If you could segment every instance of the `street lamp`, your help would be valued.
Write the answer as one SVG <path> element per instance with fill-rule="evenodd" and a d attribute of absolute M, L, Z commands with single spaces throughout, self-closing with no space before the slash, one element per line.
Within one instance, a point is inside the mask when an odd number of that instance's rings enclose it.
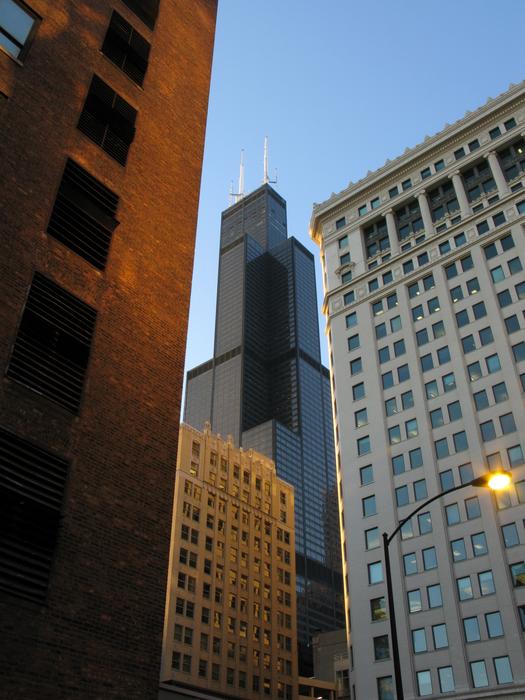
<path fill-rule="evenodd" d="M 393 539 L 408 521 L 423 508 L 438 499 L 448 494 L 470 486 L 488 488 L 497 491 L 507 488 L 511 481 L 511 473 L 501 470 L 487 473 L 468 482 L 442 492 L 430 498 L 416 508 L 406 517 L 402 520 L 391 534 L 383 532 L 383 545 L 387 588 L 388 608 L 390 621 L 391 641 L 395 682 L 397 700 L 404 700 L 397 633 L 395 615 L 389 552 L 389 546 Z"/>

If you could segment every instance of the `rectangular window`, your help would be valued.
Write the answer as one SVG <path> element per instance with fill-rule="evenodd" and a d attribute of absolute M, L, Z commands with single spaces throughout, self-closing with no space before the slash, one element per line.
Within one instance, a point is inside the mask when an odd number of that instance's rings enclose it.
<path fill-rule="evenodd" d="M 39 603 L 45 602 L 52 561 L 60 528 L 62 503 L 69 465 L 67 461 L 6 430 L 0 429 L 0 511 L 2 515 L 2 544 L 0 556 L 0 566 L 2 573 L 0 580 L 0 589 L 12 595 Z"/>
<path fill-rule="evenodd" d="M 148 64 L 150 45 L 124 18 L 114 11 L 102 47 L 102 52 L 129 77 L 137 84 L 142 86 Z"/>
<path fill-rule="evenodd" d="M 135 124 L 137 111 L 102 80 L 94 74 L 78 124 L 79 129 L 113 158 L 122 165 L 126 164 L 129 149 L 135 135 Z"/>
<path fill-rule="evenodd" d="M 116 213 L 119 202 L 118 196 L 71 159 L 68 158 L 47 229 L 48 233 L 99 269 L 104 269 L 113 232 L 118 224 Z"/>
<path fill-rule="evenodd" d="M 497 682 L 499 684 L 505 684 L 514 682 L 513 676 L 509 658 L 508 656 L 504 656 L 500 657 L 497 657 L 493 659 Z"/>
<path fill-rule="evenodd" d="M 158 13 L 159 0 L 123 0 L 124 4 L 130 8 L 144 23 L 149 29 L 153 30 L 154 28 Z"/>
<path fill-rule="evenodd" d="M 425 628 L 412 629 L 412 641 L 413 649 L 414 653 L 422 653 L 427 651 L 428 649 L 426 637 Z"/>
<path fill-rule="evenodd" d="M 0 4 L 1 13 L 0 22 L 0 46 L 6 50 L 10 55 L 17 59 L 22 60 L 27 52 L 28 47 L 37 25 L 37 16 L 30 11 L 28 7 L 17 0 L 3 0 Z"/>
<path fill-rule="evenodd" d="M 37 272 L 34 276 L 22 316 L 17 336 L 7 371 L 7 376 L 46 396 L 73 413 L 78 412 L 96 319 L 96 311 L 49 279 Z"/>
<path fill-rule="evenodd" d="M 474 688 L 485 687 L 489 685 L 485 662 L 483 659 L 479 661 L 470 662 L 471 675 Z"/>

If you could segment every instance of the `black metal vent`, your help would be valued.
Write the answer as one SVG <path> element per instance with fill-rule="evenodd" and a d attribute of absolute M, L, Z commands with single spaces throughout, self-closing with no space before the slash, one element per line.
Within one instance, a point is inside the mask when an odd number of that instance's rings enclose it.
<path fill-rule="evenodd" d="M 10 362 L 7 371 L 7 376 L 39 392 L 74 413 L 78 412 L 96 316 L 94 309 L 41 274 L 35 273 L 21 321 Z"/>
<path fill-rule="evenodd" d="M 78 124 L 78 128 L 119 163 L 125 165 L 129 149 L 135 134 L 135 123 L 137 111 L 97 76 L 94 74 L 90 87 Z"/>
<path fill-rule="evenodd" d="M 52 559 L 57 539 L 63 495 L 68 469 L 68 462 L 5 430 L 0 428 L 0 589 L 14 595 L 38 602 L 45 602 Z"/>
<path fill-rule="evenodd" d="M 159 0 L 122 0 L 124 4 L 130 8 L 149 28 L 153 30 L 158 14 Z"/>
<path fill-rule="evenodd" d="M 119 201 L 118 196 L 69 158 L 66 165 L 48 227 L 47 232 L 101 270 L 105 267 L 112 234 L 118 223 L 115 216 Z"/>
<path fill-rule="evenodd" d="M 116 12 L 113 12 L 108 30 L 102 48 L 102 52 L 137 84 L 142 86 L 148 64 L 150 45 L 132 26 Z"/>

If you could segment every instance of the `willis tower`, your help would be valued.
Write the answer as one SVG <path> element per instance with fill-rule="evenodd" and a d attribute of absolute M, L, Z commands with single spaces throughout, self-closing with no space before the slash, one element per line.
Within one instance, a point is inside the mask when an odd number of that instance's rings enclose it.
<path fill-rule="evenodd" d="M 344 627 L 341 561 L 329 373 L 321 363 L 314 262 L 313 255 L 295 238 L 287 236 L 286 201 L 268 184 L 264 184 L 222 213 L 214 353 L 212 359 L 188 372 L 184 421 L 200 430 L 208 420 L 213 432 L 232 436 L 237 445 L 264 453 L 275 461 L 278 476 L 295 487 L 295 518 L 299 662 L 301 675 L 312 675 L 310 640 L 313 633 Z"/>

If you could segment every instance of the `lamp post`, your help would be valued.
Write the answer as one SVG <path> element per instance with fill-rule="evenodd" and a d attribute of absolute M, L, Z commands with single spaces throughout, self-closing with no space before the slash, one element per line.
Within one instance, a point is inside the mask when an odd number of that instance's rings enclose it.
<path fill-rule="evenodd" d="M 395 614 L 389 551 L 389 546 L 393 539 L 410 519 L 424 507 L 448 494 L 470 486 L 489 488 L 493 490 L 501 490 L 507 487 L 511 481 L 511 473 L 504 471 L 499 471 L 488 473 L 469 482 L 444 491 L 430 498 L 413 510 L 408 516 L 401 520 L 393 532 L 389 536 L 387 532 L 382 533 L 383 543 L 385 570 L 387 589 L 388 609 L 390 622 L 391 644 L 394 669 L 394 675 L 397 700 L 404 700 L 404 696 L 401 671 Z"/>

